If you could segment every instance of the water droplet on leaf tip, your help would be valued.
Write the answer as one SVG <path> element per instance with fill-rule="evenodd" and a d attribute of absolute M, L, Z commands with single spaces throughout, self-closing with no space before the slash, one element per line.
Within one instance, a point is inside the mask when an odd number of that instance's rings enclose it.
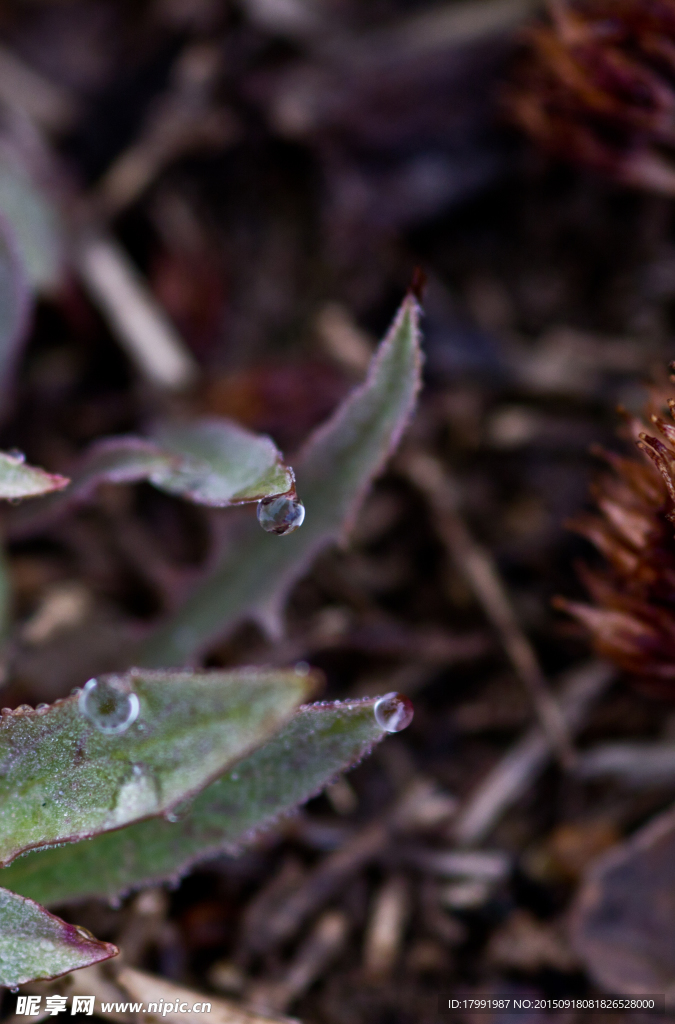
<path fill-rule="evenodd" d="M 262 528 L 267 532 L 282 536 L 292 533 L 302 525 L 305 517 L 305 507 L 301 501 L 283 495 L 262 499 L 257 505 L 257 518 Z"/>
<path fill-rule="evenodd" d="M 108 735 L 120 734 L 126 731 L 138 716 L 140 706 L 137 695 L 132 692 L 127 692 L 111 680 L 93 678 L 88 681 L 78 698 L 78 705 L 81 712 L 98 730 Z"/>
<path fill-rule="evenodd" d="M 77 695 L 82 692 L 82 688 L 80 687 L 75 687 L 71 689 L 71 695 Z"/>
<path fill-rule="evenodd" d="M 13 994 L 19 993 L 20 989 L 18 985 L 16 986 L 12 986 L 9 991 Z"/>
<path fill-rule="evenodd" d="M 395 692 L 391 692 L 379 698 L 374 705 L 374 716 L 379 726 L 388 732 L 395 733 L 404 730 L 412 721 L 414 714 L 414 709 L 411 701 L 404 696 Z"/>
<path fill-rule="evenodd" d="M 7 453 L 11 458 L 22 464 L 25 463 L 25 454 L 20 450 L 16 448 L 11 448 Z"/>

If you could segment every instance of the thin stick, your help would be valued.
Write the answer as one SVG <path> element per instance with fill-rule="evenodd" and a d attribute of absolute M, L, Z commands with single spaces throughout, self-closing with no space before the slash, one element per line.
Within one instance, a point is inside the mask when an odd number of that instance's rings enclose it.
<path fill-rule="evenodd" d="M 364 970 L 367 977 L 372 981 L 384 980 L 390 975 L 398 959 L 410 910 L 410 899 L 406 879 L 401 875 L 394 875 L 385 882 L 376 894 L 371 906 L 369 919 L 364 940 Z"/>
<path fill-rule="evenodd" d="M 110 237 L 100 235 L 82 240 L 76 252 L 76 261 L 82 279 L 130 357 L 144 376 L 153 384 L 164 389 L 175 390 L 187 387 L 197 376 L 197 366 L 177 332 L 120 246 Z"/>
<path fill-rule="evenodd" d="M 490 832 L 500 818 L 525 792 L 545 767 L 551 755 L 551 741 L 540 727 L 534 727 L 525 733 L 488 774 L 469 798 L 457 817 L 452 831 L 459 845 L 472 846 L 482 841 Z M 561 690 L 561 706 L 569 730 L 574 734 L 583 726 L 590 708 L 615 678 L 615 669 L 606 663 L 593 661 L 567 674 Z"/>
<path fill-rule="evenodd" d="M 440 462 L 423 452 L 409 450 L 398 462 L 408 479 L 423 493 L 433 511 L 438 532 L 452 558 L 466 579 L 500 637 L 505 651 L 515 671 L 530 693 L 537 716 L 564 768 L 572 768 L 575 756 L 562 712 L 548 685 L 532 645 L 519 624 L 504 584 L 492 556 L 472 536 L 459 511 L 458 489 Z"/>
<path fill-rule="evenodd" d="M 27 64 L 6 46 L 0 46 L 0 99 L 11 108 L 18 110 L 25 116 L 47 131 L 59 132 L 68 129 L 77 118 L 77 102 L 74 94 L 62 86 L 53 82 Z"/>
<path fill-rule="evenodd" d="M 328 910 L 320 917 L 288 966 L 282 979 L 275 982 L 261 981 L 255 983 L 247 994 L 247 1000 L 251 1007 L 269 1012 L 283 1012 L 317 981 L 326 969 L 343 949 L 347 939 L 350 925 L 347 916 L 339 910 Z"/>
<path fill-rule="evenodd" d="M 244 939 L 246 946 L 256 953 L 264 953 L 290 939 L 307 919 L 337 893 L 351 876 L 376 857 L 386 845 L 390 832 L 386 820 L 379 820 L 366 827 L 347 842 L 338 850 L 325 858 L 267 919 L 254 932 L 248 931 Z"/>
<path fill-rule="evenodd" d="M 178 985 L 163 978 L 124 966 L 117 975 L 117 982 L 133 1000 L 144 1002 L 146 1009 L 140 1018 L 149 1024 L 157 1019 L 156 1015 L 147 1011 L 148 1003 L 162 1001 L 161 1019 L 170 1024 L 192 1024 L 200 1019 L 199 1015 L 191 1010 L 193 1005 L 207 1003 L 209 1010 L 203 1012 L 207 1020 L 215 1024 L 300 1024 L 293 1019 L 273 1014 L 263 1014 L 253 1009 L 222 998 L 215 998 Z M 180 1007 L 190 1007 L 187 1011 Z"/>

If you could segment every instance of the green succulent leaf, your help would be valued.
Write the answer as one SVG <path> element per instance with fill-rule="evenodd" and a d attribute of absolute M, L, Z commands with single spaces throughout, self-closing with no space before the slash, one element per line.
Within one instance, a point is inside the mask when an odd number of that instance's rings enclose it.
<path fill-rule="evenodd" d="M 21 851 L 65 840 L 75 840 L 169 811 L 178 803 L 193 794 L 280 729 L 314 686 L 315 678 L 292 670 L 175 671 L 157 672 L 134 669 L 124 674 L 91 681 L 80 695 L 34 710 L 21 708 L 0 717 L 0 863 L 7 864 Z"/>
<path fill-rule="evenodd" d="M 19 353 L 29 325 L 32 304 L 29 281 L 11 225 L 0 209 L 0 397 L 5 407 L 8 394 L 8 389 Z"/>
<path fill-rule="evenodd" d="M 51 914 L 31 900 L 0 888 L 0 986 L 13 987 L 30 981 L 54 978 L 73 970 L 91 965 L 117 955 L 118 951 L 114 945 L 98 941 L 85 930 L 65 922 Z"/>
<path fill-rule="evenodd" d="M 306 521 L 299 531 L 282 538 L 266 535 L 252 522 L 210 577 L 193 593 L 179 612 L 148 639 L 139 656 L 142 664 L 173 665 L 190 663 L 216 639 L 245 617 L 258 619 L 270 632 L 278 632 L 282 608 L 290 586 L 305 573 L 316 554 L 327 545 L 346 536 L 369 485 L 396 446 L 414 409 L 421 378 L 421 361 L 418 305 L 413 295 L 407 295 L 389 331 L 374 356 L 365 382 L 351 393 L 335 413 L 311 438 L 295 464 L 298 490 L 306 508 Z"/>
<path fill-rule="evenodd" d="M 14 161 L 5 157 L 0 160 L 0 213 L 10 224 L 16 240 L 16 247 L 31 287 L 38 291 L 51 289 L 59 282 L 63 263 L 63 248 L 61 224 L 55 208 L 38 188 L 31 182 L 26 170 L 15 165 Z"/>
<path fill-rule="evenodd" d="M 0 452 L 0 498 L 8 500 L 14 500 L 46 494 L 50 492 L 59 491 L 66 487 L 69 482 L 68 478 L 55 474 L 51 474 L 40 468 L 34 467 L 25 463 L 23 456 Z"/>
<path fill-rule="evenodd" d="M 255 434 L 226 419 L 205 418 L 193 423 L 166 423 L 158 427 L 154 435 L 159 446 L 174 457 L 173 462 L 150 477 L 150 481 L 163 490 L 188 498 L 196 503 L 217 507 L 256 501 L 266 497 L 285 493 L 291 490 L 294 484 L 293 472 L 283 462 L 280 453 L 270 438 Z"/>
<path fill-rule="evenodd" d="M 198 794 L 188 811 L 174 824 L 159 818 L 141 822 L 123 829 L 97 836 L 87 842 L 28 853 L 0 873 L 1 884 L 49 905 L 95 896 L 113 898 L 134 888 L 178 877 L 197 861 L 235 850 L 251 835 L 317 793 L 340 772 L 358 762 L 385 734 L 372 713 L 376 698 L 308 706 L 299 709 L 281 732 Z"/>
<path fill-rule="evenodd" d="M 255 434 L 226 419 L 203 418 L 191 423 L 159 424 L 152 439 L 129 436 L 107 438 L 92 445 L 73 469 L 71 487 L 17 518 L 15 533 L 28 533 L 68 509 L 71 505 L 87 501 L 100 483 L 132 483 L 146 480 L 160 489 L 199 504 L 215 507 L 224 507 L 251 502 L 290 491 L 294 485 L 293 471 L 284 464 L 280 453 L 269 437 Z"/>

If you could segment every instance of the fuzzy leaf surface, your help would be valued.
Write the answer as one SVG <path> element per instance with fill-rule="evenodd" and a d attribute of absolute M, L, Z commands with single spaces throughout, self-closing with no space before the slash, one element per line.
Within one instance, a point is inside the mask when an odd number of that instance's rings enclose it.
<path fill-rule="evenodd" d="M 49 905 L 95 896 L 113 898 L 134 888 L 176 878 L 188 870 L 193 863 L 237 848 L 248 836 L 314 795 L 338 773 L 358 762 L 385 734 L 374 718 L 373 708 L 376 698 L 338 703 L 309 705 L 298 710 L 281 732 L 198 794 L 187 813 L 175 823 L 155 818 L 73 845 L 31 852 L 0 873 L 1 884 Z"/>
<path fill-rule="evenodd" d="M 0 399 L 6 404 L 10 383 L 20 349 L 28 328 L 32 306 L 29 280 L 11 224 L 0 212 Z"/>
<path fill-rule="evenodd" d="M 62 229 L 55 207 L 31 181 L 25 169 L 16 167 L 9 159 L 0 159 L 0 213 L 7 219 L 14 233 L 19 256 L 24 266 L 30 286 L 37 291 L 53 288 L 59 282 L 63 263 L 63 252 Z"/>
<path fill-rule="evenodd" d="M 31 981 L 53 978 L 74 970 L 114 957 L 119 952 L 115 946 L 97 940 L 83 929 L 66 923 L 48 912 L 31 900 L 0 888 L 0 986 L 12 987 Z"/>
<path fill-rule="evenodd" d="M 281 613 L 290 586 L 307 571 L 310 563 L 323 547 L 346 536 L 370 483 L 395 448 L 413 412 L 421 379 L 419 308 L 411 294 L 404 301 L 388 333 L 375 354 L 365 382 L 351 393 L 329 420 L 314 433 L 295 464 L 298 492 L 306 508 L 306 520 L 299 531 L 281 538 L 263 533 L 255 522 L 250 524 L 210 577 L 193 593 L 179 612 L 148 639 L 139 656 L 144 665 L 176 665 L 189 663 L 243 618 L 255 618 L 271 632 L 278 632 Z"/>
<path fill-rule="evenodd" d="M 72 505 L 87 501 L 99 484 L 148 481 L 160 489 L 199 504 L 218 507 L 242 504 L 289 491 L 294 485 L 293 471 L 284 464 L 280 453 L 270 438 L 253 433 L 228 420 L 216 418 L 203 418 L 191 423 L 163 424 L 158 427 L 152 439 L 129 436 L 112 437 L 94 443 L 73 469 L 71 486 L 64 492 L 17 516 L 16 533 L 27 533 L 67 510 Z"/>
<path fill-rule="evenodd" d="M 69 482 L 68 478 L 55 474 L 51 474 L 42 469 L 26 464 L 22 457 L 6 453 L 0 452 L 0 498 L 8 500 L 16 500 L 28 497 L 40 496 L 50 492 L 59 491 L 66 487 Z"/>
<path fill-rule="evenodd" d="M 232 671 L 164 672 L 133 670 L 120 676 L 103 677 L 118 690 L 134 695 L 139 708 L 137 717 L 121 735 L 104 733 L 83 714 L 77 695 L 42 710 L 17 711 L 0 717 L 0 862 L 6 864 L 24 850 L 65 840 L 74 840 L 119 827 L 150 816 L 159 815 L 196 792 L 280 729 L 313 687 L 314 679 L 294 671 L 241 669 Z"/>
<path fill-rule="evenodd" d="M 216 418 L 204 418 L 194 423 L 165 423 L 157 428 L 154 436 L 159 447 L 175 458 L 163 470 L 150 476 L 150 482 L 166 491 L 212 507 L 222 507 L 256 501 L 266 497 L 288 492 L 294 484 L 293 472 L 283 463 L 280 453 L 270 438 L 263 435 L 257 435 L 228 420 Z"/>

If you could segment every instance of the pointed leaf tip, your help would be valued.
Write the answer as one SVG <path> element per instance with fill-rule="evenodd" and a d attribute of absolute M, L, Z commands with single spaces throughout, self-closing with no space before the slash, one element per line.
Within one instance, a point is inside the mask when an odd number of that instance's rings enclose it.
<path fill-rule="evenodd" d="M 71 841 L 121 827 L 129 823 L 168 812 L 279 730 L 315 687 L 317 676 L 292 670 L 170 671 L 135 670 L 90 681 L 81 693 L 48 707 L 15 711 L 0 717 L 0 862 L 8 863 L 22 851 L 66 840 Z"/>
<path fill-rule="evenodd" d="M 29 497 L 33 497 L 61 490 L 69 484 L 69 479 L 57 474 L 51 474 L 40 468 L 27 465 L 22 455 L 0 452 L 0 498 L 13 501 Z"/>
<path fill-rule="evenodd" d="M 175 617 L 152 634 L 141 650 L 140 661 L 152 665 L 173 665 L 190 663 L 216 639 L 225 634 L 244 618 L 254 618 L 272 634 L 280 632 L 281 612 L 290 587 L 301 577 L 321 548 L 348 535 L 366 492 L 396 447 L 413 413 L 421 384 L 420 307 L 413 293 L 406 295 L 387 334 L 373 356 L 365 381 L 346 398 L 333 415 L 311 435 L 295 463 L 297 489 L 306 509 L 306 518 L 301 529 L 282 540 L 262 533 L 254 524 L 243 532 L 212 574 L 198 587 Z"/>
<path fill-rule="evenodd" d="M 0 889 L 0 986 L 13 987 L 30 981 L 45 980 L 109 959 L 119 953 L 114 945 L 96 940 L 86 930 L 65 922 L 47 911 L 32 900 L 4 889 Z"/>
<path fill-rule="evenodd" d="M 50 905 L 97 896 L 113 899 L 133 889 L 178 878 L 197 862 L 236 850 L 256 833 L 313 796 L 340 773 L 357 763 L 390 731 L 392 724 L 401 727 L 403 721 L 392 723 L 388 716 L 382 726 L 375 711 L 379 698 L 306 705 L 298 709 L 286 726 L 263 746 L 235 764 L 197 796 L 186 814 L 174 823 L 155 818 L 94 837 L 90 841 L 31 852 L 0 872 L 1 884 Z"/>
<path fill-rule="evenodd" d="M 72 469 L 72 483 L 67 491 L 21 514 L 14 525 L 14 534 L 27 534 L 64 512 L 72 505 L 89 501 L 100 483 L 132 483 L 147 481 L 159 489 L 198 504 L 220 508 L 253 502 L 292 491 L 295 483 L 292 469 L 284 463 L 281 453 L 269 437 L 256 434 L 225 418 L 211 417 L 187 422 L 159 423 L 150 439 L 129 435 L 107 438 L 94 442 Z"/>

